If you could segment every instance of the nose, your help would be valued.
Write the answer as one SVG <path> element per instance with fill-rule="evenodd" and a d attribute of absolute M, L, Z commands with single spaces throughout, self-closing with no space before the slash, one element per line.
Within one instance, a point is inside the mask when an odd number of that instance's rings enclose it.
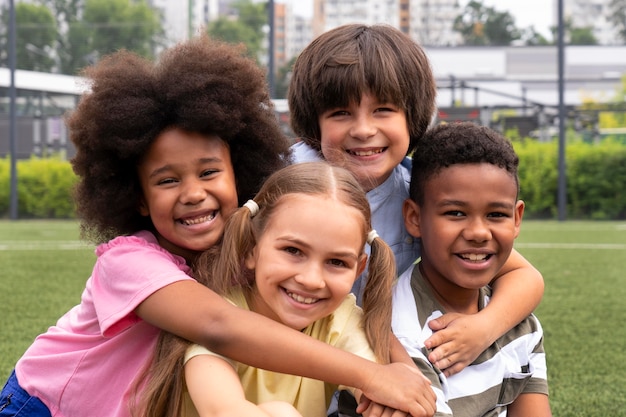
<path fill-rule="evenodd" d="M 376 126 L 371 117 L 367 115 L 358 115 L 355 118 L 350 130 L 350 135 L 355 138 L 364 141 L 370 138 L 376 134 L 377 130 Z"/>
<path fill-rule="evenodd" d="M 474 218 L 469 221 L 468 225 L 464 229 L 463 236 L 466 240 L 475 242 L 480 243 L 488 241 L 492 239 L 492 234 L 490 229 L 485 219 L 481 218 Z"/>
<path fill-rule="evenodd" d="M 326 286 L 324 276 L 323 267 L 318 266 L 317 263 L 311 262 L 304 264 L 302 269 L 296 274 L 294 280 L 304 288 L 310 290 L 315 290 L 324 288 Z"/>
<path fill-rule="evenodd" d="M 201 202 L 206 198 L 207 194 L 205 187 L 203 182 L 198 179 L 188 179 L 184 180 L 179 200 L 183 204 L 189 205 L 193 205 L 197 204 Z"/>

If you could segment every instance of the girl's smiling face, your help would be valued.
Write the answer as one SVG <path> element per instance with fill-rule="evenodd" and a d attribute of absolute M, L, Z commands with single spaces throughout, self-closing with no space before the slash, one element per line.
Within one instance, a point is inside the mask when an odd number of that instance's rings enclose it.
<path fill-rule="evenodd" d="M 344 167 L 351 171 L 365 190 L 369 191 L 383 183 L 390 175 L 394 168 L 401 163 L 408 151 L 410 136 L 405 111 L 394 104 L 381 102 L 370 94 L 364 94 L 359 103 L 351 103 L 347 107 L 331 109 L 321 114 L 319 118 L 319 123 L 321 135 L 321 149 L 325 159 L 335 165 Z"/>
<path fill-rule="evenodd" d="M 319 195 L 287 194 L 280 201 L 261 234 L 253 251 L 246 258 L 246 267 L 255 271 L 255 293 L 248 302 L 252 310 L 297 330 L 301 330 L 315 321 L 332 313 L 342 302 L 349 293 L 356 278 L 364 269 L 367 257 L 363 252 L 364 235 L 362 214 L 356 209 L 334 199 Z"/>
<path fill-rule="evenodd" d="M 150 217 L 156 230 L 158 240 L 162 247 L 175 254 L 182 256 L 188 261 L 193 260 L 198 252 L 203 251 L 214 245 L 222 236 L 226 219 L 237 207 L 238 203 L 235 179 L 228 146 L 218 136 L 207 136 L 182 130 L 176 127 L 163 132 L 157 137 L 138 167 L 138 172 L 143 193 L 140 209 L 140 214 Z"/>

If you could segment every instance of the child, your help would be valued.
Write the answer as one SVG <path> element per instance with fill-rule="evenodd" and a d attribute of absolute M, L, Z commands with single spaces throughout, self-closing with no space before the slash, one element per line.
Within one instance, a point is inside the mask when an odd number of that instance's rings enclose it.
<path fill-rule="evenodd" d="M 405 203 L 403 212 L 407 230 L 422 242 L 421 261 L 401 275 L 394 291 L 392 327 L 395 333 L 425 374 L 429 375 L 438 395 L 437 416 L 447 415 L 474 417 L 496 415 L 546 417 L 551 416 L 548 398 L 547 373 L 541 324 L 532 314 L 501 337 L 460 373 L 447 377 L 427 361 L 424 342 L 432 332 L 427 323 L 440 315 L 451 312 L 473 314 L 484 308 L 489 301 L 491 292 L 489 285 L 509 256 L 519 231 L 525 204 L 518 198 L 517 157 L 510 143 L 495 131 L 469 122 L 437 126 L 423 136 L 414 154 L 409 198 Z"/>
<path fill-rule="evenodd" d="M 329 344 L 381 363 L 390 362 L 391 287 L 396 277 L 393 255 L 389 247 L 371 229 L 369 204 L 363 191 L 349 171 L 320 162 L 292 165 L 270 176 L 257 195 L 229 218 L 220 250 L 211 251 L 197 262 L 198 280 L 226 295 L 233 304 L 258 313 Z M 301 414 L 307 416 L 324 416 L 336 385 L 298 376 L 275 373 L 223 358 L 198 345 L 190 347 L 185 354 L 170 337 L 161 340 L 163 357 L 156 357 L 149 375 L 151 389 L 144 399 L 144 410 L 139 414 L 154 416 L 283 415 L 285 403 L 279 412 L 273 409 L 279 400 L 293 406 Z M 362 313 L 350 291 L 354 281 L 365 267 L 367 257 L 363 250 L 366 243 L 371 246 L 371 265 L 366 295 L 376 297 L 378 302 Z M 180 399 L 166 393 L 185 392 L 186 404 L 182 405 Z M 172 357 L 171 351 L 179 352 L 177 357 Z M 181 340 L 183 350 L 189 345 Z M 180 412 L 186 405 L 187 413 Z"/>
<path fill-rule="evenodd" d="M 419 257 L 419 242 L 406 231 L 400 215 L 403 202 L 407 198 L 411 160 L 405 156 L 415 149 L 417 140 L 424 134 L 434 114 L 436 89 L 433 75 L 426 55 L 419 45 L 395 28 L 384 25 L 351 24 L 338 27 L 321 35 L 302 51 L 294 65 L 288 95 L 292 128 L 302 141 L 293 146 L 295 162 L 325 159 L 336 165 L 344 166 L 353 172 L 366 191 L 373 215 L 373 226 L 394 251 L 398 271 L 402 272 Z M 435 348 L 428 358 L 450 376 L 472 362 L 484 349 L 525 317 L 538 305 L 543 293 L 543 278 L 519 253 L 513 251 L 494 284 L 494 296 L 489 307 L 474 316 L 448 315 L 430 324 L 437 331 L 426 343 L 429 348 Z M 360 278 L 353 289 L 359 304 L 364 279 Z"/>
<path fill-rule="evenodd" d="M 71 137 L 78 151 L 72 165 L 80 178 L 75 197 L 84 235 L 102 244 L 96 248 L 98 259 L 79 303 L 36 340 L 21 358 L 0 396 L 0 415 L 81 416 L 129 416 L 133 381 L 148 364 L 162 328 L 239 361 L 281 372 L 294 373 L 360 388 L 373 400 L 384 400 L 405 411 L 417 410 L 422 396 L 416 392 L 428 385 L 418 371 L 399 364 L 380 365 L 329 346 L 257 315 L 235 307 L 188 275 L 197 255 L 216 244 L 222 235 L 225 220 L 238 207 L 238 199 L 250 199 L 266 176 L 284 165 L 289 156 L 288 142 L 281 134 L 268 95 L 263 71 L 235 48 L 200 37 L 170 48 L 155 64 L 126 51 L 116 52 L 85 72 L 91 80 L 91 92 L 85 95 L 68 121 Z"/>

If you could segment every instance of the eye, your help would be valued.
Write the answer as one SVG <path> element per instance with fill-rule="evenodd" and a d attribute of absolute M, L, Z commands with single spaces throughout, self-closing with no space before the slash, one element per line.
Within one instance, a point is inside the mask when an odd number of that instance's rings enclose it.
<path fill-rule="evenodd" d="M 487 217 L 492 218 L 506 218 L 510 217 L 508 213 L 502 212 L 490 212 Z"/>
<path fill-rule="evenodd" d="M 331 259 L 327 262 L 331 265 L 337 267 L 345 268 L 349 268 L 349 267 L 348 263 L 340 259 Z"/>
<path fill-rule="evenodd" d="M 208 170 L 204 170 L 201 174 L 200 177 L 205 177 L 210 176 L 220 171 L 216 170 L 218 169 L 206 169 Z"/>
<path fill-rule="evenodd" d="M 297 255 L 301 254 L 301 251 L 297 248 L 292 246 L 288 246 L 282 249 L 284 250 L 284 251 L 292 255 Z"/>
<path fill-rule="evenodd" d="M 177 180 L 173 178 L 165 178 L 157 181 L 157 185 L 163 185 L 172 184 L 176 182 L 177 182 Z"/>
<path fill-rule="evenodd" d="M 466 214 L 461 211 L 457 210 L 449 210 L 444 213 L 445 216 L 459 218 L 459 217 L 463 217 Z"/>
<path fill-rule="evenodd" d="M 325 117 L 330 118 L 337 117 L 341 117 L 349 115 L 348 111 L 344 109 L 333 109 L 324 113 Z"/>

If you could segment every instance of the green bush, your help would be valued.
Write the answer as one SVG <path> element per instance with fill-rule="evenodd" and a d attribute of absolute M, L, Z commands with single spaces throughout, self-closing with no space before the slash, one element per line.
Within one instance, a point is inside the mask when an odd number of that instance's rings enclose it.
<path fill-rule="evenodd" d="M 616 141 L 606 140 L 596 144 L 579 141 L 569 141 L 566 146 L 566 194 L 568 218 L 605 220 L 626 218 L 626 146 Z M 554 141 L 545 143 L 529 140 L 515 142 L 514 146 L 520 158 L 520 196 L 526 203 L 525 216 L 532 218 L 555 218 L 557 209 L 558 175 L 558 143 Z"/>
<path fill-rule="evenodd" d="M 32 157 L 30 160 L 17 160 L 17 183 L 18 217 L 23 218 L 75 218 L 75 212 L 72 197 L 72 191 L 77 179 L 69 162 L 53 157 L 44 159 Z M 0 180 L 1 186 L 0 217 L 8 217 L 9 213 L 10 185 L 10 159 L 0 160 Z"/>
<path fill-rule="evenodd" d="M 520 198 L 526 202 L 525 216 L 535 218 L 555 218 L 557 214 L 558 168 L 558 147 L 556 142 L 549 142 L 545 143 L 532 140 L 528 140 L 521 142 L 515 142 L 514 147 L 520 159 L 519 171 L 520 193 Z"/>
<path fill-rule="evenodd" d="M 5 215 L 9 213 L 10 203 L 10 160 L 7 158 L 0 158 L 0 217 L 4 217 Z"/>
<path fill-rule="evenodd" d="M 566 151 L 567 218 L 573 219 L 626 220 L 626 146 L 618 141 L 604 140 L 599 143 L 589 143 L 569 138 Z M 74 207 L 71 196 L 73 187 L 77 179 L 69 163 L 58 158 L 33 158 L 26 160 L 20 160 L 17 165 L 18 199 L 18 214 L 20 218 L 75 218 Z M 552 219 L 557 217 L 558 167 L 558 145 L 557 141 L 541 142 L 527 138 L 521 140 L 518 135 L 513 145 L 520 158 L 519 176 L 520 180 L 520 198 L 526 202 L 525 218 Z M 10 194 L 10 162 L 8 158 L 0 159 L 0 217 L 8 217 Z"/>
<path fill-rule="evenodd" d="M 599 145 L 592 145 L 580 143 L 569 145 L 567 149 L 567 182 L 568 214 L 574 218 L 602 220 L 626 218 L 626 146 L 616 141 L 606 140 Z"/>

